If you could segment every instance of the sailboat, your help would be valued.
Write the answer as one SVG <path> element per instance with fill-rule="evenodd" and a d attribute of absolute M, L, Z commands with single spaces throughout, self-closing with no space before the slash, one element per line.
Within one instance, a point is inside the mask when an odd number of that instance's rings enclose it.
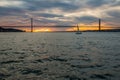
<path fill-rule="evenodd" d="M 79 26 L 77 24 L 77 30 L 76 34 L 81 34 L 83 33 L 79 30 Z"/>

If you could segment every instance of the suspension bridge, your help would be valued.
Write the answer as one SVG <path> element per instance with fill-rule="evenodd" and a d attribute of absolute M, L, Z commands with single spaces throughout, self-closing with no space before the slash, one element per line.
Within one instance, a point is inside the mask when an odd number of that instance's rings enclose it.
<path fill-rule="evenodd" d="M 4 27 L 7 28 L 5 27 L 10 28 L 29 28 L 30 32 L 34 32 L 35 27 L 42 27 L 39 25 L 35 25 L 35 19 L 31 18 L 30 19 L 26 18 L 28 19 L 18 20 L 14 22 L 10 22 L 12 21 L 8 22 L 10 21 L 2 22 L 8 25 L 0 25 L 0 27 Z M 101 31 L 103 28 L 110 29 L 113 27 L 111 26 L 115 26 L 116 29 L 120 29 L 120 26 L 111 22 L 110 20 L 98 19 L 94 19 L 96 20 L 88 20 L 84 21 L 85 25 L 82 26 L 83 28 L 84 26 L 89 28 L 90 27 L 96 27 L 97 29 L 97 31 Z M 19 25 L 16 25 L 17 24 Z M 81 24 L 80 26 L 81 27 Z"/>

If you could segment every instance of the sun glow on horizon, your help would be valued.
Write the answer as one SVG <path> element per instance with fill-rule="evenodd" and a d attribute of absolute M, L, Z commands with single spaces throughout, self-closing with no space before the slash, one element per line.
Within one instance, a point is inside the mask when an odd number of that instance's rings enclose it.
<path fill-rule="evenodd" d="M 41 28 L 43 29 L 37 29 L 33 31 L 35 32 L 52 32 L 52 29 L 48 28 Z"/>
<path fill-rule="evenodd" d="M 62 28 L 58 27 L 35 27 L 33 31 L 34 32 L 48 32 L 61 31 L 77 31 L 77 27 L 75 26 L 71 27 L 60 27 Z M 89 26 L 82 26 L 80 25 L 79 27 L 80 31 L 94 30 L 99 30 L 99 27 L 97 26 L 91 26 L 93 25 Z M 101 30 L 114 29 L 116 29 L 110 26 L 101 26 Z M 27 32 L 31 32 L 31 29 L 29 28 L 19 28 L 17 29 L 23 30 Z"/>

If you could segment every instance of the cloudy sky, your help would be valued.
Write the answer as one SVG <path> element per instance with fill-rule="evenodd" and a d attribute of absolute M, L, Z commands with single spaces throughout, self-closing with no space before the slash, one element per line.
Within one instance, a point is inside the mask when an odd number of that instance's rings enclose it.
<path fill-rule="evenodd" d="M 119 27 L 120 23 L 120 0 L 0 0 L 0 24 L 1 26 L 6 25 L 12 25 L 10 26 L 17 25 L 29 25 L 30 23 L 30 18 L 33 18 L 34 20 L 34 25 L 50 25 L 64 25 L 64 26 L 80 24 L 78 25 L 97 25 L 99 17 L 100 18 L 101 18 L 103 22 L 103 24 L 101 25 L 108 26 L 116 28 L 114 27 Z"/>

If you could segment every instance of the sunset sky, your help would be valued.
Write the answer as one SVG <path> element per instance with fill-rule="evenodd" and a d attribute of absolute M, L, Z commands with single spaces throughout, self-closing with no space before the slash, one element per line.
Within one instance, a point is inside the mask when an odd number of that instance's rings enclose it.
<path fill-rule="evenodd" d="M 33 18 L 34 20 L 34 25 L 39 26 L 44 26 L 42 27 L 36 27 L 36 31 L 41 31 L 41 30 L 45 31 L 58 30 L 56 29 L 63 30 L 68 30 L 66 31 L 74 30 L 74 27 L 65 27 L 67 28 L 59 27 L 43 27 L 46 26 L 52 26 L 57 25 L 70 26 L 70 25 L 74 26 L 77 24 L 79 24 L 81 26 L 88 26 L 86 27 L 81 27 L 82 30 L 86 29 L 95 29 L 95 27 L 93 27 L 98 25 L 98 19 L 101 18 L 102 20 L 102 27 L 103 25 L 105 29 L 106 27 L 111 28 L 120 28 L 120 0 L 0 0 L 0 26 L 28 26 L 30 25 L 30 18 Z M 26 27 L 25 27 L 21 27 L 25 30 L 29 29 Z M 11 27 L 13 28 L 15 27 Z"/>

